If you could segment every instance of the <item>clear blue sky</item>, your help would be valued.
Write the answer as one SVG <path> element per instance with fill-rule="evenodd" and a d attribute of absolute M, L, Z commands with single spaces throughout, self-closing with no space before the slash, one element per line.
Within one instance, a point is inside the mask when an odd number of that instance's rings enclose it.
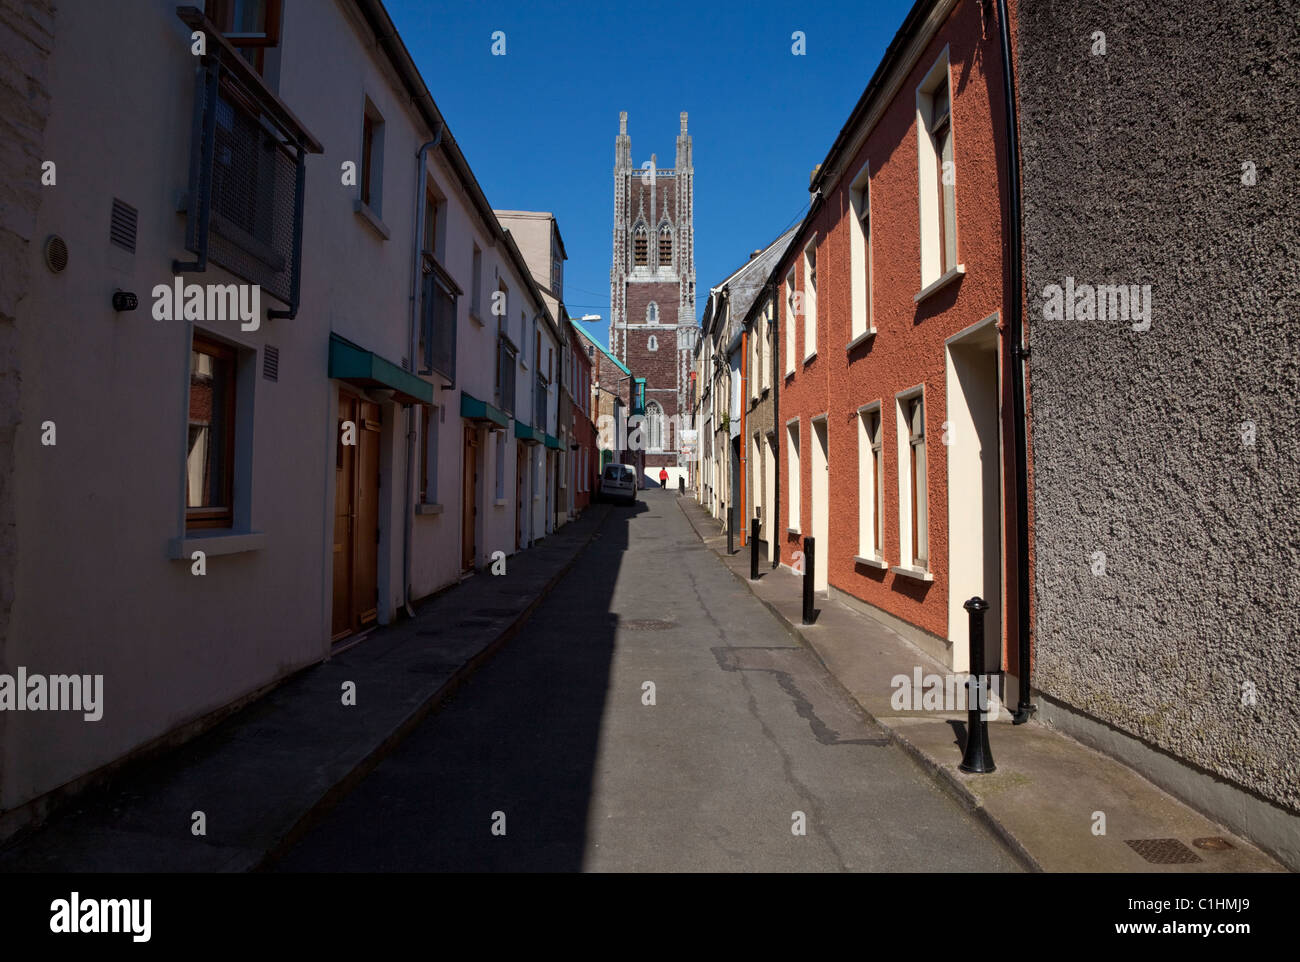
<path fill-rule="evenodd" d="M 694 143 L 697 311 L 702 313 L 708 290 L 798 219 L 807 206 L 809 172 L 825 155 L 911 5 L 911 0 L 865 0 L 806 6 L 765 1 L 724 4 L 659 0 L 649 3 L 532 2 L 444 3 L 427 0 L 385 0 L 390 13 L 491 204 L 498 209 L 550 210 L 556 215 L 567 250 L 565 301 L 572 316 L 598 312 L 603 320 L 592 333 L 607 339 L 612 227 L 614 146 L 620 110 L 628 111 L 634 167 L 656 154 L 660 166 L 672 166 L 681 110 L 686 110 Z M 492 34 L 499 29 L 506 34 L 506 55 L 492 56 Z M 806 55 L 792 54 L 793 32 L 805 34 Z"/>

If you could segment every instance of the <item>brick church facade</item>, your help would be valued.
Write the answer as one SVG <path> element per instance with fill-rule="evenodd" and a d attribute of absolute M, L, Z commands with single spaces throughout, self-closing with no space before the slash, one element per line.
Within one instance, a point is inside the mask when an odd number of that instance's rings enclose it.
<path fill-rule="evenodd" d="M 626 112 L 622 112 L 616 146 L 613 256 L 611 272 L 611 317 L 609 338 L 611 353 L 638 377 L 645 377 L 645 470 L 654 478 L 662 465 L 673 475 L 686 464 L 678 461 L 679 432 L 689 417 L 687 390 L 693 352 L 699 332 L 695 308 L 695 276 L 693 230 L 693 175 L 692 142 L 687 132 L 687 113 L 681 113 L 674 168 L 658 168 L 655 155 L 638 167 L 633 166 Z"/>

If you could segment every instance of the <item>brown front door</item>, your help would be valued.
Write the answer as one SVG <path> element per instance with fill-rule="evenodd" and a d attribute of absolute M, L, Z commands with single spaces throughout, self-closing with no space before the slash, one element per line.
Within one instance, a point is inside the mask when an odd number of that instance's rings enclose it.
<path fill-rule="evenodd" d="M 336 493 L 333 546 L 333 603 L 332 636 L 335 641 L 377 619 L 377 581 L 379 530 L 379 500 L 381 412 L 380 406 L 340 390 L 336 448 Z M 355 426 L 349 437 L 345 437 L 345 422 Z"/>
<path fill-rule="evenodd" d="M 466 426 L 464 430 L 463 473 L 462 569 L 467 571 L 475 568 L 477 553 L 475 533 L 476 527 L 477 504 L 476 500 L 477 482 L 478 432 L 475 427 Z"/>

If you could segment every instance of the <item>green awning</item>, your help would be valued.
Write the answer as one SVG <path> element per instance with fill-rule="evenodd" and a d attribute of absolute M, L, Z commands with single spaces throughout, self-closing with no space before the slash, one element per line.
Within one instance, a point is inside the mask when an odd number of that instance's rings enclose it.
<path fill-rule="evenodd" d="M 560 441 L 555 437 L 545 433 L 544 437 L 545 439 L 544 443 L 547 448 L 560 449 L 561 447 Z"/>
<path fill-rule="evenodd" d="M 517 420 L 515 422 L 515 437 L 531 444 L 538 444 L 542 443 L 545 436 L 540 430 Z"/>
<path fill-rule="evenodd" d="M 461 396 L 461 417 L 476 421 L 489 421 L 503 428 L 508 427 L 510 420 L 509 416 L 497 408 L 462 391 Z"/>
<path fill-rule="evenodd" d="M 433 385 L 399 366 L 335 334 L 331 334 L 329 349 L 328 376 L 362 387 L 388 389 L 395 391 L 394 399 L 402 403 L 431 403 L 433 399 Z"/>

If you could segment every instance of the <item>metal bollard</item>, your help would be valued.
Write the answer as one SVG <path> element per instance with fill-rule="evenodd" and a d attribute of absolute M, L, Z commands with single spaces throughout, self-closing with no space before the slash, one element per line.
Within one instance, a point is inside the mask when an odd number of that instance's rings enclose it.
<path fill-rule="evenodd" d="M 758 546 L 759 540 L 760 522 L 758 517 L 754 517 L 751 522 L 751 526 L 750 545 L 751 549 L 750 556 L 750 580 L 757 580 L 758 576 L 759 556 L 759 550 Z"/>
<path fill-rule="evenodd" d="M 815 539 L 811 537 L 805 537 L 803 542 L 804 562 L 803 603 L 802 624 L 807 625 L 813 625 L 815 613 L 814 604 L 814 593 L 813 588 L 815 576 Z"/>
<path fill-rule="evenodd" d="M 729 556 L 734 554 L 734 506 L 730 506 L 727 511 L 727 552 Z"/>
<path fill-rule="evenodd" d="M 977 595 L 964 603 L 964 608 L 969 612 L 969 635 L 970 677 L 967 683 L 968 713 L 967 740 L 963 759 L 959 766 L 960 771 L 971 773 L 989 773 L 996 771 L 988 736 L 987 723 L 980 706 L 987 705 L 985 687 L 988 681 L 985 673 L 984 626 L 984 615 L 990 605 Z"/>

